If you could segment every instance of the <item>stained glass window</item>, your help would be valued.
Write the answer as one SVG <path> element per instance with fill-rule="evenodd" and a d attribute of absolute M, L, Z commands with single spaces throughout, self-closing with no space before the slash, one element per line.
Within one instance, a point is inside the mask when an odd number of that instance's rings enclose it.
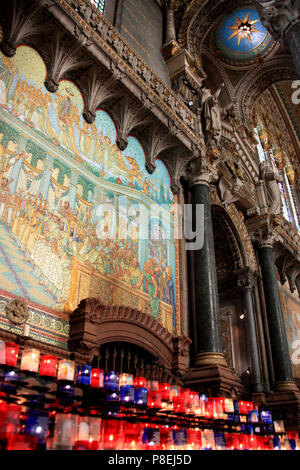
<path fill-rule="evenodd" d="M 90 0 L 91 3 L 102 13 L 104 12 L 105 2 L 105 0 Z"/>

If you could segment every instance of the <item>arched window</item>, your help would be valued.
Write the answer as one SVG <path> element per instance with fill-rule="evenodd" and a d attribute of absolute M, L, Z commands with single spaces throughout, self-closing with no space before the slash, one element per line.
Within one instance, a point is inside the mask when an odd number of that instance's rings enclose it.
<path fill-rule="evenodd" d="M 102 14 L 104 11 L 106 1 L 104 0 L 90 0 L 90 1 Z"/>

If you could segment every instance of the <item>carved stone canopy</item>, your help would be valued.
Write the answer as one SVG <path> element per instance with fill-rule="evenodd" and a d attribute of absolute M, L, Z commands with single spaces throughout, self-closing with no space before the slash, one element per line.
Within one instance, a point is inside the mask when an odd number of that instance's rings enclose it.
<path fill-rule="evenodd" d="M 109 306 L 105 305 L 95 298 L 82 300 L 70 319 L 70 339 L 69 344 L 72 351 L 86 354 L 89 352 L 90 359 L 99 353 L 99 345 L 114 342 L 125 342 L 134 344 L 142 348 L 151 353 L 155 358 L 159 353 L 159 359 L 161 363 L 167 370 L 174 371 L 181 376 L 185 373 L 187 365 L 187 354 L 189 345 L 191 341 L 186 335 L 175 337 L 155 319 L 151 316 L 130 307 L 120 306 Z"/>

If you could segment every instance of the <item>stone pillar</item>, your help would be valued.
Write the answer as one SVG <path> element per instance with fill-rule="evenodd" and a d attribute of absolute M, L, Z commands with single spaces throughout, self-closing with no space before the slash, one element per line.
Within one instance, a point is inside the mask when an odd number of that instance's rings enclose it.
<path fill-rule="evenodd" d="M 273 248 L 273 242 L 272 235 L 262 238 L 259 247 L 259 258 L 263 282 L 266 307 L 273 361 L 275 378 L 275 391 L 286 390 L 298 390 L 294 381 L 291 363 L 288 343 L 283 314 L 277 278 Z"/>
<path fill-rule="evenodd" d="M 222 349 L 219 310 L 218 289 L 216 268 L 214 244 L 210 202 L 210 187 L 206 178 L 195 182 L 191 187 L 192 201 L 193 209 L 198 204 L 204 206 L 204 247 L 193 252 L 194 264 L 193 262 L 195 297 L 196 323 L 194 326 L 196 334 L 196 348 L 195 367 L 204 363 L 217 363 L 226 364 Z"/>
<path fill-rule="evenodd" d="M 275 379 L 274 389 L 274 393 L 269 396 L 267 400 L 267 406 L 271 411 L 275 419 L 284 419 L 288 427 L 292 427 L 300 424 L 300 394 L 294 379 L 292 369 L 288 342 L 277 279 L 275 261 L 273 249 L 273 241 L 274 237 L 269 229 L 264 231 L 264 235 L 260 237 L 260 241 L 258 251 L 263 283 L 270 341 Z"/>
<path fill-rule="evenodd" d="M 253 303 L 253 277 L 252 273 L 248 272 L 245 277 L 242 277 L 238 282 L 239 286 L 243 289 L 243 293 L 247 316 L 249 332 L 249 337 L 250 349 L 252 368 L 253 386 L 253 390 L 254 394 L 262 394 L 263 390 L 261 375 L 258 346 L 256 330 L 255 321 L 255 317 Z"/>
<path fill-rule="evenodd" d="M 299 77 L 300 79 L 300 2 L 297 0 L 296 1 L 290 0 L 281 1 L 277 0 L 255 0 L 256 5 L 260 14 L 261 19 L 264 25 L 276 40 L 283 40 L 289 48 Z"/>
<path fill-rule="evenodd" d="M 194 297 L 193 302 L 194 306 L 193 319 L 190 328 L 194 342 L 194 359 L 191 368 L 183 380 L 186 386 L 194 387 L 201 391 L 213 394 L 230 396 L 238 394 L 241 389 L 241 382 L 227 365 L 222 349 L 217 277 L 210 200 L 210 184 L 218 179 L 217 171 L 208 165 L 200 158 L 196 158 L 189 167 L 188 176 L 192 200 L 193 214 L 193 230 L 197 226 L 195 222 L 196 205 L 204 205 L 204 242 L 202 247 L 196 247 L 191 251 L 193 286 Z"/>

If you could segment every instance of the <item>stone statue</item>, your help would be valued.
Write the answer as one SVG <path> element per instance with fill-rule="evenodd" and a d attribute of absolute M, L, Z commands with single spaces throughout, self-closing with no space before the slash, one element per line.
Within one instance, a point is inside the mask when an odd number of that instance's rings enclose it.
<path fill-rule="evenodd" d="M 280 188 L 278 183 L 283 182 L 283 178 L 280 175 L 276 174 L 271 165 L 266 162 L 262 162 L 260 166 L 260 180 L 264 182 L 267 194 L 269 210 L 270 215 L 277 215 L 281 214 L 282 204 Z"/>
<path fill-rule="evenodd" d="M 239 199 L 239 192 L 243 187 L 243 182 L 238 178 L 237 177 L 233 183 L 233 184 L 227 181 L 227 180 L 224 175 L 220 178 L 219 184 L 219 188 L 223 205 L 230 204 L 231 204 L 238 201 Z"/>
<path fill-rule="evenodd" d="M 219 103 L 219 97 L 222 90 L 225 85 L 224 82 L 221 86 L 213 95 L 210 90 L 204 87 L 202 90 L 201 101 L 202 118 L 207 135 L 209 144 L 212 140 L 218 147 L 221 137 L 222 133 L 221 116 L 222 109 Z"/>

